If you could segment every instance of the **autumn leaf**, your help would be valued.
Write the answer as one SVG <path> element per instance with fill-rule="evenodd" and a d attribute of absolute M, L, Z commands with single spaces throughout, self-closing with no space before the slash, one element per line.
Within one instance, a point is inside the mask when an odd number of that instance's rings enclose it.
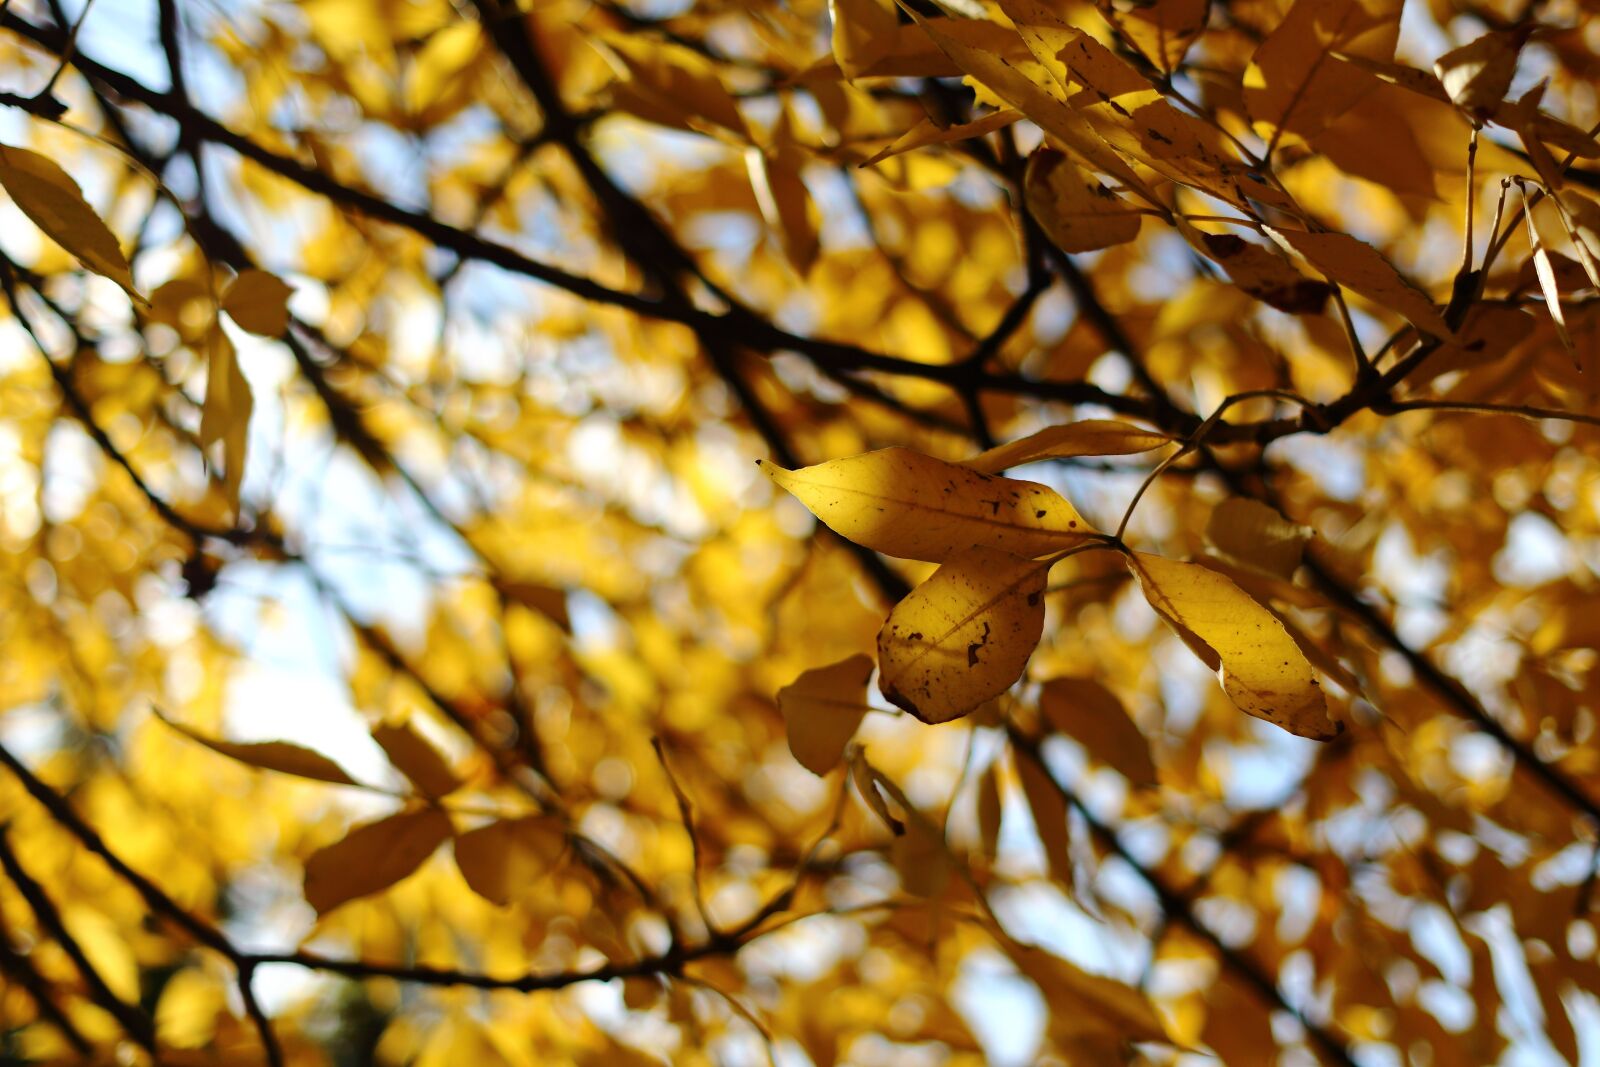
<path fill-rule="evenodd" d="M 777 702 L 784 719 L 789 746 L 797 761 L 815 774 L 824 776 L 841 761 L 845 749 L 869 707 L 866 703 L 866 686 L 874 668 L 873 659 L 863 654 L 857 654 L 836 663 L 805 671 L 793 682 L 778 691 Z"/>
<path fill-rule="evenodd" d="M 1266 232 L 1274 239 L 1300 255 L 1334 281 L 1401 315 L 1421 330 L 1437 338 L 1448 339 L 1453 335 L 1434 303 L 1403 279 L 1391 264 L 1375 249 L 1354 237 L 1342 233 L 1283 230 L 1267 227 Z"/>
<path fill-rule="evenodd" d="M 208 338 L 209 364 L 205 400 L 199 434 L 202 447 L 207 449 L 220 440 L 223 445 L 223 489 L 229 505 L 237 514 L 240 489 L 244 474 L 249 437 L 249 422 L 254 406 L 253 394 L 240 366 L 236 349 L 220 326 L 213 326 Z"/>
<path fill-rule="evenodd" d="M 454 845 L 455 863 L 474 893 L 496 904 L 506 906 L 524 894 L 537 880 L 550 872 L 562 858 L 567 846 L 567 836 L 558 820 L 548 816 L 530 816 L 521 818 L 496 820 L 457 836 Z"/>
<path fill-rule="evenodd" d="M 761 464 L 771 478 L 841 536 L 887 555 L 938 562 L 963 549 L 980 546 L 1022 556 L 1037 556 L 1082 544 L 1096 535 L 1067 500 L 1041 484 L 989 475 L 904 448 L 890 448 L 791 471 L 768 464 Z"/>
<path fill-rule="evenodd" d="M 1144 553 L 1133 553 L 1127 560 L 1152 607 L 1213 670 L 1219 670 L 1224 690 L 1239 709 L 1300 736 L 1325 741 L 1339 735 L 1344 725 L 1329 717 L 1321 687 L 1303 653 L 1275 617 L 1223 575 L 1196 564 L 1179 562 Z"/>
<path fill-rule="evenodd" d="M 1069 890 L 1074 886 L 1075 876 L 1070 850 L 1070 836 L 1068 822 L 1068 806 L 1047 770 L 1033 753 L 1014 747 L 1013 754 L 1018 777 L 1043 849 L 1051 877 Z"/>
<path fill-rule="evenodd" d="M 211 737 L 173 720 L 156 710 L 157 720 L 186 737 L 220 754 L 252 767 L 319 781 L 342 785 L 358 785 L 335 761 L 312 750 L 284 741 L 250 742 L 231 742 Z"/>
<path fill-rule="evenodd" d="M 983 473 L 994 474 L 1013 467 L 1041 460 L 1087 456 L 1129 455 L 1152 450 L 1170 442 L 1171 438 L 1165 433 L 1111 420 L 1086 419 L 1049 427 L 1028 436 L 988 450 L 962 464 Z"/>
<path fill-rule="evenodd" d="M 1035 152 L 1029 159 L 1024 184 L 1028 210 L 1056 246 L 1067 253 L 1087 252 L 1130 241 L 1138 236 L 1142 214 L 1076 166 L 1064 154 L 1046 149 Z"/>
<path fill-rule="evenodd" d="M 1324 307 L 1332 291 L 1327 283 L 1311 279 L 1302 274 L 1280 253 L 1230 234 L 1205 234 L 1183 226 L 1183 233 L 1197 249 L 1224 268 L 1236 286 L 1270 306 L 1294 314 L 1318 314 Z"/>
<path fill-rule="evenodd" d="M 84 198 L 78 185 L 54 160 L 28 149 L 0 144 L 0 183 L 20 210 L 49 237 L 77 258 L 84 267 L 117 283 L 138 303 L 146 302 L 134 285 L 129 264 L 115 236 Z"/>
<path fill-rule="evenodd" d="M 1480 126 L 1496 113 L 1509 91 L 1525 34 L 1501 32 L 1490 32 L 1461 47 L 1446 52 L 1435 61 L 1433 68 L 1448 97 Z"/>
<path fill-rule="evenodd" d="M 224 293 L 221 306 L 241 328 L 265 337 L 281 337 L 287 332 L 289 321 L 287 303 L 294 290 L 275 275 L 265 271 L 252 269 L 241 272 L 232 282 Z"/>
<path fill-rule="evenodd" d="M 1290 578 L 1299 566 L 1305 545 L 1314 533 L 1308 528 L 1291 522 L 1271 507 L 1249 497 L 1230 497 L 1213 510 L 1205 528 L 1205 538 L 1222 553 L 1245 566 L 1253 567 L 1284 578 Z"/>
<path fill-rule="evenodd" d="M 431 808 L 400 813 L 352 828 L 342 839 L 313 853 L 305 862 L 304 889 L 305 899 L 318 913 L 323 915 L 346 902 L 383 891 L 410 875 L 453 833 L 450 819 L 441 811 Z"/>
<path fill-rule="evenodd" d="M 390 724 L 380 723 L 373 728 L 372 736 L 398 770 L 427 797 L 436 799 L 447 795 L 460 787 L 462 783 L 436 748 L 407 723 Z"/>
<path fill-rule="evenodd" d="M 1138 787 L 1154 787 L 1158 780 L 1148 740 L 1133 721 L 1115 694 L 1095 679 L 1061 676 L 1045 682 L 1040 691 L 1040 710 L 1051 726 L 1083 746 L 1092 758 L 1113 768 Z"/>
<path fill-rule="evenodd" d="M 879 687 L 887 699 L 926 723 L 939 723 L 963 716 L 1011 686 L 1020 677 L 1040 637 L 1044 618 L 1044 589 L 1049 566 L 981 546 L 953 554 L 928 580 L 893 608 L 878 637 Z"/>

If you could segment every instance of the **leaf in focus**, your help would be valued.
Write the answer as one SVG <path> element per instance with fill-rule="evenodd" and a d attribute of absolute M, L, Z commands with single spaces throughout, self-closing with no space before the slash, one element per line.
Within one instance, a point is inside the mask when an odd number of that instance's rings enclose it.
<path fill-rule="evenodd" d="M 867 710 L 866 687 L 875 666 L 870 656 L 857 654 L 839 662 L 805 671 L 792 683 L 779 690 L 776 700 L 784 719 L 789 746 L 797 761 L 816 775 L 823 776 L 839 763 Z"/>
<path fill-rule="evenodd" d="M 470 888 L 480 896 L 498 905 L 506 906 L 522 896 L 538 879 L 549 873 L 560 860 L 567 846 L 567 836 L 558 820 L 549 816 L 530 816 L 521 818 L 497 820 L 457 836 L 454 845 L 455 862 Z"/>
<path fill-rule="evenodd" d="M 1074 884 L 1075 874 L 1070 849 L 1069 813 L 1067 804 L 1049 772 L 1031 752 L 1013 746 L 1012 752 L 1021 787 L 1045 855 L 1051 877 L 1070 892 Z"/>
<path fill-rule="evenodd" d="M 304 892 L 306 900 L 321 916 L 351 900 L 382 892 L 413 873 L 453 833 L 448 815 L 432 808 L 398 813 L 378 821 L 353 827 L 342 839 L 315 852 L 305 861 Z"/>
<path fill-rule="evenodd" d="M 1314 532 L 1308 528 L 1289 521 L 1273 508 L 1249 497 L 1229 497 L 1212 511 L 1205 530 L 1206 540 L 1225 555 L 1245 566 L 1259 569 L 1286 579 L 1291 577 L 1300 564 L 1305 545 Z"/>
<path fill-rule="evenodd" d="M 84 198 L 80 187 L 61 167 L 48 157 L 24 148 L 0 145 L 0 182 L 20 210 L 44 233 L 78 259 L 86 269 L 114 281 L 138 303 L 145 304 L 145 299 L 134 286 L 130 266 L 116 237 Z"/>
<path fill-rule="evenodd" d="M 1055 729 L 1084 746 L 1091 757 L 1112 767 L 1136 787 L 1153 787 L 1159 783 L 1148 740 L 1129 715 L 1116 695 L 1093 678 L 1057 677 L 1045 682 L 1040 691 L 1040 711 Z"/>
<path fill-rule="evenodd" d="M 231 509 L 237 513 L 249 439 L 249 422 L 254 406 L 253 394 L 240 366 L 236 349 L 220 325 L 214 325 L 208 337 L 209 367 L 199 437 L 202 449 L 208 449 L 219 440 L 223 443 L 224 472 L 223 477 L 224 495 Z"/>
<path fill-rule="evenodd" d="M 381 723 L 372 728 L 372 735 L 394 766 L 427 797 L 435 799 L 445 796 L 463 785 L 440 752 L 408 723 L 391 724 Z"/>
<path fill-rule="evenodd" d="M 1497 111 L 1510 90 L 1525 34 L 1493 31 L 1442 55 L 1434 62 L 1433 69 L 1449 98 L 1480 126 Z"/>
<path fill-rule="evenodd" d="M 1286 257 L 1262 245 L 1247 241 L 1230 234 L 1205 234 L 1194 231 L 1185 234 L 1199 251 L 1225 268 L 1230 278 L 1240 289 L 1270 306 L 1292 314 L 1320 314 L 1332 290 L 1327 283 L 1311 279 L 1300 273 Z"/>
<path fill-rule="evenodd" d="M 250 268 L 240 273 L 229 286 L 222 297 L 221 306 L 241 328 L 257 335 L 274 338 L 283 336 L 288 331 L 289 315 L 287 304 L 294 291 L 292 287 L 270 272 Z"/>
<path fill-rule="evenodd" d="M 1434 303 L 1424 294 L 1404 280 L 1395 269 L 1376 249 L 1354 237 L 1342 233 L 1283 230 L 1267 227 L 1266 232 L 1276 240 L 1292 249 L 1333 280 L 1404 317 L 1419 329 L 1437 338 L 1450 339 L 1451 332 Z"/>
<path fill-rule="evenodd" d="M 1145 553 L 1133 553 L 1127 561 L 1152 607 L 1213 669 L 1220 670 L 1223 689 L 1239 709 L 1297 735 L 1319 741 L 1331 740 L 1342 732 L 1343 724 L 1330 719 L 1321 687 L 1305 655 L 1275 617 L 1224 575 L 1196 564 L 1173 561 Z"/>
<path fill-rule="evenodd" d="M 971 122 L 942 127 L 925 118 L 896 140 L 859 165 L 867 167 L 908 151 L 937 144 L 947 144 L 984 136 L 1013 124 L 1022 118 L 1021 113 L 1011 108 L 1002 108 Z"/>
<path fill-rule="evenodd" d="M 157 710 L 154 715 L 160 722 L 188 738 L 220 754 L 252 767 L 338 785 L 358 785 L 356 781 L 333 760 L 309 749 L 283 741 L 253 742 L 231 742 L 209 737 L 169 718 Z"/>
<path fill-rule="evenodd" d="M 981 546 L 1020 556 L 1037 556 L 1083 544 L 1094 532 L 1065 498 L 1044 485 L 986 474 L 899 446 L 790 471 L 765 462 L 762 469 L 830 528 L 847 539 L 893 557 L 939 562 L 966 548 Z"/>
<path fill-rule="evenodd" d="M 1045 459 L 1138 454 L 1170 443 L 1171 437 L 1165 433 L 1111 420 L 1083 419 L 1046 428 L 1028 436 L 988 450 L 966 461 L 962 465 L 987 474 L 997 474 L 1009 468 Z"/>
<path fill-rule="evenodd" d="M 1531 258 L 1544 299 L 1557 335 L 1562 345 L 1569 353 L 1573 352 L 1573 343 L 1567 327 L 1564 313 L 1561 303 L 1561 290 L 1549 252 L 1543 243 L 1531 209 L 1525 202 L 1525 217 L 1531 252 Z"/>
<path fill-rule="evenodd" d="M 1066 253 L 1088 252 L 1134 240 L 1138 236 L 1142 214 L 1073 163 L 1065 154 L 1049 149 L 1040 149 L 1030 156 L 1025 173 L 1024 185 L 1026 202 L 1029 212 L 1055 245 Z"/>
<path fill-rule="evenodd" d="M 1002 551 L 978 547 L 952 554 L 930 578 L 895 605 L 878 636 L 879 686 L 886 699 L 926 723 L 943 723 L 970 713 L 987 700 L 1005 691 L 1021 676 L 1041 635 L 1045 609 L 1043 596 L 1049 567 Z"/>

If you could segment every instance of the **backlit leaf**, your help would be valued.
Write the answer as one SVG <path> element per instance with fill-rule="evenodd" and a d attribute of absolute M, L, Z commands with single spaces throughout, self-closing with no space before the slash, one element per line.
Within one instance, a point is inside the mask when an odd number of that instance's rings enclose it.
<path fill-rule="evenodd" d="M 880 687 L 886 698 L 924 722 L 939 723 L 963 716 L 1011 686 L 1021 675 L 1041 635 L 1044 616 L 1044 591 L 1048 566 L 989 548 L 973 548 L 953 554 L 930 578 L 894 607 L 878 636 Z"/>
<path fill-rule="evenodd" d="M 223 445 L 223 485 L 225 497 L 233 510 L 237 512 L 249 441 L 249 422 L 254 406 L 253 394 L 240 366 L 236 349 L 220 326 L 214 326 L 208 337 L 209 363 L 206 392 L 199 435 L 202 448 L 208 449 L 219 440 Z"/>
<path fill-rule="evenodd" d="M 984 473 L 998 473 L 1009 468 L 1045 459 L 1096 456 L 1128 455 L 1148 451 L 1170 442 L 1171 437 L 1161 432 L 1110 420 L 1086 419 L 1049 427 L 1028 436 L 986 451 L 962 464 Z"/>
<path fill-rule="evenodd" d="M 531 816 L 522 818 L 497 820 L 457 836 L 453 847 L 456 865 L 472 890 L 489 901 L 504 906 L 519 898 L 540 878 L 549 873 L 561 859 L 567 845 L 567 837 L 558 820 L 548 816 Z"/>
<path fill-rule="evenodd" d="M 358 785 L 335 761 L 312 750 L 283 741 L 254 742 L 231 742 L 210 737 L 168 718 L 157 710 L 156 716 L 159 721 L 188 738 L 218 753 L 252 767 L 340 785 Z"/>
<path fill-rule="evenodd" d="M 426 796 L 433 798 L 443 797 L 460 787 L 462 783 L 436 748 L 407 723 L 392 724 L 380 723 L 373 728 L 372 735 L 396 768 Z"/>
<path fill-rule="evenodd" d="M 794 682 L 778 691 L 777 702 L 784 719 L 789 746 L 797 761 L 815 774 L 824 775 L 837 765 L 867 710 L 866 687 L 874 667 L 872 659 L 864 654 L 857 654 L 834 664 L 805 671 Z"/>
<path fill-rule="evenodd" d="M 1091 678 L 1059 677 L 1047 681 L 1040 690 L 1040 711 L 1054 728 L 1085 747 L 1091 757 L 1112 767 L 1136 786 L 1148 787 L 1157 785 L 1157 775 L 1147 739 L 1130 717 L 1119 699 L 1101 683 Z"/>
<path fill-rule="evenodd" d="M 269 337 L 280 337 L 287 331 L 289 320 L 287 303 L 293 292 L 292 288 L 275 275 L 265 271 L 252 269 L 241 272 L 228 287 L 222 298 L 222 307 L 240 327 L 258 335 Z"/>
<path fill-rule="evenodd" d="M 1324 694 L 1306 657 L 1276 618 L 1225 576 L 1196 564 L 1179 562 L 1136 552 L 1127 560 L 1152 607 L 1198 652 L 1220 673 L 1224 691 L 1239 709 L 1305 738 L 1327 741 L 1338 735 L 1344 726 L 1329 717 Z"/>
<path fill-rule="evenodd" d="M 982 546 L 1021 556 L 1037 556 L 1082 544 L 1094 533 L 1069 502 L 1044 485 L 986 474 L 897 446 L 791 471 L 768 464 L 762 466 L 777 484 L 795 496 L 824 523 L 845 538 L 891 556 L 937 562 L 967 548 Z"/>
<path fill-rule="evenodd" d="M 138 302 L 145 303 L 134 285 L 129 264 L 116 237 L 84 198 L 78 184 L 53 160 L 29 149 L 0 145 L 0 182 L 20 210 L 49 237 L 73 255 L 89 270 L 113 280 Z"/>
<path fill-rule="evenodd" d="M 1524 35 L 1501 32 L 1490 32 L 1465 45 L 1445 53 L 1435 61 L 1433 69 L 1451 100 L 1479 124 L 1496 112 L 1510 89 Z"/>
<path fill-rule="evenodd" d="M 1087 252 L 1133 240 L 1137 238 L 1142 214 L 1058 152 L 1041 149 L 1029 158 L 1024 184 L 1027 205 L 1030 213 L 1056 246 L 1067 253 Z"/>
<path fill-rule="evenodd" d="M 1070 850 L 1070 836 L 1067 803 L 1046 769 L 1031 752 L 1013 747 L 1014 761 L 1022 789 L 1044 852 L 1051 877 L 1069 891 L 1074 884 L 1074 870 Z"/>
<path fill-rule="evenodd" d="M 1356 238 L 1342 233 L 1267 229 L 1268 234 L 1299 254 L 1334 281 L 1401 315 L 1421 330 L 1437 338 L 1448 339 L 1452 334 L 1434 303 L 1424 294 L 1409 284 L 1377 250 Z"/>
<path fill-rule="evenodd" d="M 414 872 L 452 833 L 451 821 L 441 810 L 429 809 L 398 813 L 378 821 L 353 827 L 342 839 L 312 854 L 305 863 L 304 898 L 321 915 L 351 900 L 384 891 Z"/>
<path fill-rule="evenodd" d="M 1206 539 L 1222 553 L 1243 564 L 1286 578 L 1291 577 L 1299 565 L 1305 544 L 1314 533 L 1309 528 L 1290 522 L 1274 509 L 1256 500 L 1246 497 L 1230 497 L 1213 510 L 1205 530 Z"/>

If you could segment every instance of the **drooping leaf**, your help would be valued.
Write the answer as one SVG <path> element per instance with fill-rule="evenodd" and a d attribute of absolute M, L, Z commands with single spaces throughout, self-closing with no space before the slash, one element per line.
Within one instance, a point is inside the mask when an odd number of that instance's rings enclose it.
<path fill-rule="evenodd" d="M 439 799 L 463 785 L 440 752 L 408 723 L 391 724 L 381 723 L 372 728 L 372 735 L 396 768 L 427 797 Z"/>
<path fill-rule="evenodd" d="M 268 770 L 313 780 L 343 785 L 358 785 L 334 760 L 306 748 L 284 741 L 253 742 L 232 742 L 213 738 L 169 718 L 157 710 L 154 715 L 162 723 L 188 738 L 218 753 L 257 769 Z"/>
<path fill-rule="evenodd" d="M 776 234 L 789 262 L 802 277 L 808 273 L 818 254 L 819 240 L 815 214 L 810 195 L 800 173 L 799 160 L 794 152 L 768 151 L 753 146 L 746 150 L 746 160 L 752 188 L 767 225 Z"/>
<path fill-rule="evenodd" d="M 1044 852 L 1051 877 L 1069 891 L 1074 885 L 1075 875 L 1070 850 L 1069 807 L 1047 770 L 1031 752 L 1014 747 L 1012 751 L 1019 780 Z"/>
<path fill-rule="evenodd" d="M 1214 670 L 1220 670 L 1223 689 L 1239 709 L 1305 738 L 1327 741 L 1341 733 L 1344 725 L 1330 718 L 1322 689 L 1306 657 L 1276 618 L 1224 575 L 1197 564 L 1178 562 L 1141 552 L 1126 557 L 1150 604 Z"/>
<path fill-rule="evenodd" d="M 1064 252 L 1074 253 L 1091 251 L 1134 240 L 1138 236 L 1142 214 L 1073 163 L 1062 153 L 1043 148 L 1031 155 L 1025 173 L 1024 186 L 1027 209 L 1054 244 Z"/>
<path fill-rule="evenodd" d="M 1111 420 L 1086 419 L 1049 427 L 1028 436 L 988 450 L 962 463 L 966 466 L 984 473 L 995 474 L 1012 467 L 1045 459 L 1096 456 L 1130 455 L 1148 451 L 1171 442 L 1170 436 L 1162 432 Z"/>
<path fill-rule="evenodd" d="M 342 839 L 314 853 L 305 863 L 304 895 L 308 903 L 321 915 L 353 899 L 381 892 L 410 875 L 453 833 L 448 815 L 431 808 L 394 814 L 381 820 L 352 828 Z"/>
<path fill-rule="evenodd" d="M 878 637 L 880 689 L 887 699 L 926 723 L 940 723 L 961 717 L 1010 687 L 1021 675 L 1042 633 L 1047 566 L 991 548 L 972 548 L 951 555 L 937 572 L 894 607 Z"/>
<path fill-rule="evenodd" d="M 992 862 L 997 857 L 1002 826 L 1003 804 L 999 776 L 999 760 L 989 762 L 979 779 L 976 806 L 981 854 Z"/>
<path fill-rule="evenodd" d="M 869 707 L 866 702 L 866 687 L 874 667 L 872 659 L 865 654 L 857 654 L 836 663 L 803 672 L 794 682 L 778 691 L 777 702 L 784 719 L 789 746 L 797 761 L 818 776 L 825 775 L 842 760 L 844 751 Z"/>
<path fill-rule="evenodd" d="M 1299 566 L 1305 545 L 1314 532 L 1308 528 L 1289 521 L 1273 508 L 1249 497 L 1230 497 L 1215 508 L 1208 520 L 1205 532 L 1206 539 L 1221 552 L 1238 562 L 1288 579 Z"/>
<path fill-rule="evenodd" d="M 254 406 L 253 394 L 240 366 L 236 349 L 220 325 L 214 325 L 208 337 L 209 364 L 206 392 L 199 435 L 202 448 L 208 449 L 219 440 L 223 443 L 223 488 L 228 505 L 237 513 L 241 486 L 247 457 L 249 422 Z"/>
<path fill-rule="evenodd" d="M 470 888 L 479 895 L 496 904 L 506 906 L 523 894 L 536 880 L 549 872 L 560 860 L 567 846 L 567 836 L 558 820 L 549 816 L 529 816 L 515 819 L 500 819 L 457 836 L 454 845 L 455 862 Z"/>
<path fill-rule="evenodd" d="M 1036 556 L 1081 544 L 1095 533 L 1066 499 L 1044 485 L 986 474 L 896 446 L 792 471 L 763 463 L 764 470 L 827 525 L 845 538 L 891 556 L 938 562 L 961 550 L 980 545 L 1021 556 Z"/>
<path fill-rule="evenodd" d="M 1157 776 L 1148 740 L 1133 721 L 1115 694 L 1093 678 L 1059 677 L 1047 681 L 1040 690 L 1040 711 L 1055 729 L 1083 745 L 1092 758 L 1105 763 L 1123 775 L 1133 786 L 1148 787 L 1157 785 Z"/>
<path fill-rule="evenodd" d="M 251 268 L 240 273 L 229 286 L 222 297 L 222 307 L 240 327 L 258 335 L 269 337 L 280 337 L 287 331 L 289 320 L 287 303 L 295 290 L 272 273 Z"/>
<path fill-rule="evenodd" d="M 1424 294 L 1409 284 L 1377 250 L 1356 238 L 1343 233 L 1284 230 L 1267 227 L 1268 234 L 1300 255 L 1334 281 L 1401 315 L 1422 331 L 1442 340 L 1450 338 L 1451 332 L 1434 303 Z"/>
<path fill-rule="evenodd" d="M 832 34 L 831 41 L 833 54 L 845 78 L 854 79 L 868 73 L 874 64 L 888 55 L 894 43 L 899 24 L 893 5 L 882 0 L 829 0 Z"/>
<path fill-rule="evenodd" d="M 49 237 L 79 260 L 86 269 L 114 281 L 139 303 L 146 302 L 134 285 L 129 264 L 116 237 L 84 198 L 78 184 L 53 160 L 29 149 L 0 145 L 0 182 L 20 210 Z"/>

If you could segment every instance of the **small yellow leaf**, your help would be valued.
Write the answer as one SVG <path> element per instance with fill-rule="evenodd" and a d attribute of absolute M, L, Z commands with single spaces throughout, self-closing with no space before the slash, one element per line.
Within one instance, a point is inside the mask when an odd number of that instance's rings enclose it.
<path fill-rule="evenodd" d="M 1020 783 L 1045 855 L 1051 876 L 1064 887 L 1070 890 L 1075 880 L 1070 848 L 1069 816 L 1067 803 L 1048 771 L 1029 751 L 1014 747 L 1013 754 Z"/>
<path fill-rule="evenodd" d="M 1075 164 L 1063 153 L 1046 148 L 1032 153 L 1023 177 L 1027 209 L 1053 243 L 1064 252 L 1074 253 L 1091 251 L 1131 241 L 1138 236 L 1142 214 Z"/>
<path fill-rule="evenodd" d="M 134 286 L 129 264 L 115 236 L 83 197 L 80 187 L 59 165 L 47 157 L 27 149 L 0 145 L 0 182 L 21 211 L 48 236 L 78 259 L 86 269 L 113 280 L 140 304 L 146 302 Z"/>
<path fill-rule="evenodd" d="M 1548 251 L 1544 245 L 1530 209 L 1525 212 L 1533 263 L 1540 286 L 1557 335 L 1563 346 L 1569 353 L 1573 353 L 1573 344 L 1566 323 L 1561 303 L 1560 286 Z"/>
<path fill-rule="evenodd" d="M 210 1044 L 217 1031 L 219 1017 L 226 1013 L 226 994 L 217 981 L 202 969 L 183 969 L 171 977 L 162 988 L 155 1012 L 156 1033 L 162 1045 L 180 1049 L 198 1049 Z"/>
<path fill-rule="evenodd" d="M 1264 227 L 1269 236 L 1299 254 L 1331 279 L 1404 317 L 1419 329 L 1437 338 L 1449 340 L 1452 335 L 1434 303 L 1424 294 L 1406 282 L 1389 262 L 1372 246 L 1344 233 L 1285 230 Z"/>
<path fill-rule="evenodd" d="M 1040 710 L 1053 727 L 1084 746 L 1092 758 L 1104 762 L 1123 775 L 1134 786 L 1145 787 L 1157 785 L 1158 779 L 1147 739 L 1132 720 L 1115 694 L 1098 681 L 1088 678 L 1061 677 L 1045 682 L 1040 695 Z"/>
<path fill-rule="evenodd" d="M 222 299 L 222 307 L 240 327 L 258 335 L 270 337 L 281 337 L 287 332 L 289 320 L 287 303 L 294 290 L 274 274 L 261 270 L 251 269 L 240 273 L 229 286 Z"/>
<path fill-rule="evenodd" d="M 1306 657 L 1276 618 L 1224 575 L 1200 565 L 1169 560 L 1144 553 L 1134 553 L 1127 561 L 1151 605 L 1213 669 L 1220 669 L 1223 689 L 1239 709 L 1305 738 L 1327 741 L 1341 733 L 1344 726 L 1328 716 L 1324 694 Z"/>
<path fill-rule="evenodd" d="M 489 901 L 504 906 L 516 899 L 538 878 L 548 872 L 560 859 L 566 847 L 566 835 L 559 821 L 549 816 L 531 816 L 496 821 L 458 836 L 454 848 L 456 864 L 471 889 Z"/>
<path fill-rule="evenodd" d="M 220 754 L 252 767 L 340 785 L 358 785 L 335 761 L 314 751 L 283 741 L 255 742 L 231 742 L 212 738 L 168 718 L 156 710 L 156 719 L 188 738 Z"/>
<path fill-rule="evenodd" d="M 814 210 L 808 190 L 801 176 L 798 159 L 791 153 L 764 152 L 758 147 L 752 146 L 746 150 L 746 163 L 753 191 L 767 225 L 777 236 L 786 257 L 797 273 L 804 277 L 816 260 L 819 250 L 819 239 Z"/>
<path fill-rule="evenodd" d="M 1094 532 L 1066 499 L 1044 485 L 985 474 L 896 446 L 792 471 L 766 464 L 762 466 L 777 484 L 791 493 L 828 526 L 849 540 L 892 556 L 938 562 L 963 549 L 981 545 L 1021 556 L 1037 556 L 1083 544 Z"/>
<path fill-rule="evenodd" d="M 396 768 L 426 796 L 437 799 L 448 794 L 461 786 L 462 782 L 452 771 L 444 757 L 406 722 L 397 725 L 379 724 L 373 728 L 372 735 Z"/>
<path fill-rule="evenodd" d="M 209 364 L 206 392 L 199 434 L 202 449 L 208 449 L 219 440 L 223 442 L 224 474 L 223 485 L 225 497 L 236 514 L 246 460 L 249 421 L 253 408 L 253 394 L 239 364 L 235 347 L 218 324 L 208 336 Z"/>
<path fill-rule="evenodd" d="M 814 774 L 825 775 L 841 760 L 845 749 L 869 707 L 866 702 L 866 686 L 874 666 L 870 656 L 858 654 L 833 664 L 805 671 L 794 682 L 778 691 L 777 702 L 784 719 L 789 746 L 797 761 Z"/>
<path fill-rule="evenodd" d="M 1433 69 L 1449 98 L 1480 126 L 1497 111 L 1508 92 L 1515 74 L 1519 52 L 1526 35 L 1514 32 L 1488 32 L 1468 44 L 1445 53 L 1434 62 Z"/>
<path fill-rule="evenodd" d="M 453 832 L 449 818 L 441 811 L 432 808 L 395 814 L 381 820 L 352 828 L 343 839 L 315 852 L 305 863 L 304 898 L 321 915 L 348 901 L 385 890 L 414 872 Z"/>
<path fill-rule="evenodd" d="M 990 548 L 972 548 L 952 555 L 932 576 L 894 607 L 878 636 L 880 688 L 886 698 L 926 723 L 942 723 L 970 713 L 985 701 L 1007 690 L 1021 675 L 1042 633 L 1045 608 L 1043 595 L 1049 566 Z"/>
<path fill-rule="evenodd" d="M 1207 541 L 1225 555 L 1240 563 L 1288 579 L 1299 566 L 1305 545 L 1314 532 L 1307 527 L 1291 522 L 1271 507 L 1249 497 L 1233 497 L 1223 501 L 1212 513 L 1204 530 Z"/>
<path fill-rule="evenodd" d="M 908 809 L 903 832 L 893 838 L 890 855 L 905 891 L 911 895 L 929 899 L 940 897 L 950 885 L 951 863 L 949 853 L 937 828 L 919 811 Z"/>
<path fill-rule="evenodd" d="M 1009 468 L 1044 459 L 1135 454 L 1156 448 L 1172 440 L 1166 433 L 1111 420 L 1086 419 L 1050 427 L 1018 440 L 988 450 L 961 465 L 984 473 L 995 474 Z"/>
<path fill-rule="evenodd" d="M 1011 108 L 1003 108 L 971 122 L 942 127 L 925 118 L 898 139 L 859 165 L 863 167 L 871 166 L 899 154 L 930 145 L 951 143 L 983 136 L 1012 124 L 1022 118 L 1021 112 Z"/>

